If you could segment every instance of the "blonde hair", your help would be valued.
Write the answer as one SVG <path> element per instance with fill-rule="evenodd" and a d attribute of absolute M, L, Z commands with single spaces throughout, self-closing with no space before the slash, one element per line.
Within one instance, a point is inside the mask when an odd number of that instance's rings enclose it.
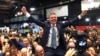
<path fill-rule="evenodd" d="M 51 15 L 55 15 L 57 14 L 53 12 L 49 14 L 48 19 Z"/>

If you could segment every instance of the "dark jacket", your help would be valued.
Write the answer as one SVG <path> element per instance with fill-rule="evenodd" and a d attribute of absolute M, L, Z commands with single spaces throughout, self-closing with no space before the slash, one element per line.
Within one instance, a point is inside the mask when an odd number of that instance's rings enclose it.
<path fill-rule="evenodd" d="M 60 22 L 60 21 L 56 23 L 57 28 L 59 35 L 59 47 L 60 47 L 64 50 L 66 50 L 66 42 L 64 36 L 64 30 L 63 29 L 68 26 L 73 24 L 78 21 L 79 21 L 79 18 L 77 17 L 75 18 L 74 19 L 64 23 Z M 44 32 L 43 35 L 42 40 L 41 38 L 40 43 L 44 48 L 45 49 L 48 39 L 50 31 L 51 25 L 49 22 L 50 21 L 41 22 L 40 20 L 36 19 L 31 16 L 30 16 L 28 20 L 35 23 L 40 26 L 43 27 Z"/>

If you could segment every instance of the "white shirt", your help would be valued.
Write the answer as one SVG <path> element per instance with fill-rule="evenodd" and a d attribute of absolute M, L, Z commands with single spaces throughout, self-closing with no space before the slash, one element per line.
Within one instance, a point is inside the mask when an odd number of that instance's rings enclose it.
<path fill-rule="evenodd" d="M 46 46 L 49 47 L 51 47 L 52 35 L 52 24 L 50 30 L 50 31 L 47 44 Z M 54 28 L 56 31 L 56 40 L 55 40 L 57 45 L 55 46 L 59 46 L 59 39 L 58 30 L 55 24 Z"/>
<path fill-rule="evenodd" d="M 47 47 L 51 47 L 51 40 L 52 38 L 51 35 L 52 35 L 52 27 L 50 28 L 50 33 L 49 34 L 47 45 L 46 45 Z M 59 46 L 59 35 L 58 35 L 58 30 L 55 24 L 55 30 L 56 30 L 56 43 L 57 45 L 56 46 Z M 30 14 L 27 12 L 26 15 L 25 15 L 26 17 L 30 17 Z M 78 15 L 78 17 L 79 19 L 82 19 L 80 15 Z M 51 25 L 52 26 L 52 25 Z"/>

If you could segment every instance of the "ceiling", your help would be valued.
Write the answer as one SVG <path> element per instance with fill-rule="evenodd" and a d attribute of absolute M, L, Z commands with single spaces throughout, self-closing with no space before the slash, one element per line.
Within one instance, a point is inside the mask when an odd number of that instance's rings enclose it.
<path fill-rule="evenodd" d="M 49 0 L 50 1 L 46 0 L 0 0 L 0 21 L 3 21 L 5 19 L 11 19 L 9 18 L 13 17 L 15 11 L 19 8 L 19 10 L 21 6 L 24 5 L 28 7 L 32 7 L 41 8 L 46 7 L 55 6 L 59 4 L 69 3 L 70 2 L 68 1 L 73 2 L 74 0 Z M 79 0 L 75 0 L 76 2 L 77 1 Z"/>
<path fill-rule="evenodd" d="M 0 0 L 0 13 L 4 13 L 7 14 L 8 13 L 9 14 L 13 8 L 14 8 L 19 5 L 23 3 L 24 5 L 26 3 L 27 5 L 28 1 L 28 0 Z"/>
<path fill-rule="evenodd" d="M 3 20 L 9 19 L 13 17 L 14 13 L 13 15 L 13 12 L 17 11 L 15 10 L 19 8 L 19 10 L 21 6 L 24 5 L 28 7 L 34 7 L 39 8 L 43 8 L 55 6 L 63 4 L 76 2 L 76 3 L 82 0 L 0 0 L 0 23 L 4 21 Z M 100 15 L 99 13 L 98 15 Z M 98 0 L 98 1 L 99 1 L 100 0 Z M 98 10 L 97 11 L 98 13 Z"/>
<path fill-rule="evenodd" d="M 73 2 L 74 0 L 48 0 L 50 1 L 46 0 L 0 0 L 0 13 L 3 13 L 8 14 L 6 13 L 10 14 L 8 13 L 13 12 L 11 11 L 22 5 L 25 5 L 29 7 L 32 6 L 39 8 L 44 7 L 52 6 L 65 3 Z M 78 0 L 75 0 L 76 1 Z"/>

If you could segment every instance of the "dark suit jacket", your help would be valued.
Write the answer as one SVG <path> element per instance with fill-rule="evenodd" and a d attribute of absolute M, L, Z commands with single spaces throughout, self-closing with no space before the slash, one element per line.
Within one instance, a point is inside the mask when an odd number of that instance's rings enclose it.
<path fill-rule="evenodd" d="M 15 39 L 11 39 L 12 44 L 14 44 L 18 50 L 21 50 L 23 47 L 24 49 L 24 47 L 23 43 L 17 42 L 17 40 Z M 33 45 L 30 45 L 31 48 L 32 46 L 32 53 L 35 53 L 35 49 L 34 49 Z"/>
<path fill-rule="evenodd" d="M 66 48 L 66 42 L 64 36 L 64 30 L 63 29 L 68 26 L 73 24 L 78 21 L 79 21 L 79 18 L 78 17 L 74 18 L 74 19 L 70 21 L 65 23 L 59 22 L 56 23 L 59 35 L 59 47 L 61 47 L 64 51 Z M 41 38 L 40 43 L 44 48 L 45 49 L 48 39 L 50 31 L 51 25 L 48 21 L 42 22 L 36 19 L 31 16 L 30 16 L 28 20 L 34 23 L 35 23 L 40 26 L 43 27 L 44 31 L 42 39 Z"/>

